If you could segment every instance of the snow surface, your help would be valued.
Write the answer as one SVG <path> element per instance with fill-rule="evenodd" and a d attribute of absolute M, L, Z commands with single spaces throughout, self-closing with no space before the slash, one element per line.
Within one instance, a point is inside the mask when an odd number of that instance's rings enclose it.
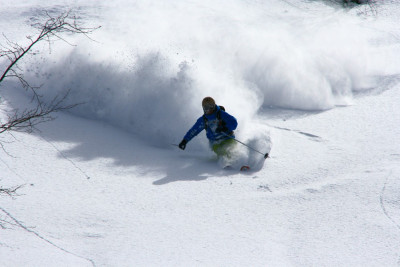
<path fill-rule="evenodd" d="M 364 6 L 344 10 L 332 2 L 296 0 L 290 1 L 125 1 L 12 0 L 2 2 L 0 8 L 0 27 L 6 38 L 24 44 L 26 35 L 35 33 L 30 24 L 44 19 L 42 9 L 54 14 L 70 9 L 87 26 L 103 26 L 91 36 L 95 41 L 75 36 L 66 37 L 75 47 L 58 41 L 49 46 L 44 43 L 36 47 L 40 54 L 25 58 L 20 67 L 31 84 L 41 85 L 44 98 L 50 99 L 71 89 L 69 103 L 85 103 L 67 113 L 60 113 L 55 121 L 41 125 L 36 133 L 6 133 L 0 137 L 4 149 L 0 149 L 0 186 L 5 187 L 24 185 L 16 198 L 0 196 L 0 219 L 6 229 L 0 229 L 0 266 L 400 266 L 400 107 L 400 32 L 398 26 L 400 4 L 395 1 L 381 1 L 372 8 Z M 210 94 L 239 120 L 238 139 L 263 151 L 272 150 L 264 165 L 248 173 L 221 169 L 209 149 L 204 134 L 189 143 L 185 152 L 173 147 L 201 114 L 200 99 Z M 4 111 L 29 105 L 29 95 L 10 79 L 0 86 L 2 118 L 7 117 Z M 249 160 L 256 161 L 258 155 L 249 153 Z M 0 60 L 2 70 L 7 62 Z"/>

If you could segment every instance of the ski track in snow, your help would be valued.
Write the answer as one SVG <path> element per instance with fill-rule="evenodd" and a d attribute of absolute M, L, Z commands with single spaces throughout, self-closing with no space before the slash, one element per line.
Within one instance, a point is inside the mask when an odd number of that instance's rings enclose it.
<path fill-rule="evenodd" d="M 385 194 L 386 188 L 389 184 L 391 178 L 392 178 L 393 173 L 392 171 L 386 176 L 382 190 L 380 194 L 380 204 L 383 212 L 388 219 L 389 220 L 396 226 L 399 231 L 400 231 L 400 215 L 398 220 L 394 219 L 391 215 L 389 211 L 387 210 L 385 202 Z M 397 262 L 397 265 L 400 266 L 400 255 Z M 400 202 L 400 199 L 398 199 L 397 202 Z"/>
<path fill-rule="evenodd" d="M 318 142 L 322 142 L 324 140 L 321 137 L 310 133 L 299 131 L 301 130 L 296 130 L 292 129 L 284 128 L 276 126 L 274 126 L 268 125 L 276 129 L 283 130 L 291 132 L 295 132 L 299 134 L 303 135 L 310 138 L 310 140 L 313 140 Z"/>
<path fill-rule="evenodd" d="M 387 218 L 400 230 L 400 222 L 398 222 L 394 219 L 392 217 L 385 206 L 385 194 L 386 188 L 392 176 L 392 172 L 390 172 L 385 179 L 384 186 L 383 184 L 382 190 L 380 196 L 380 203 L 383 211 Z"/>

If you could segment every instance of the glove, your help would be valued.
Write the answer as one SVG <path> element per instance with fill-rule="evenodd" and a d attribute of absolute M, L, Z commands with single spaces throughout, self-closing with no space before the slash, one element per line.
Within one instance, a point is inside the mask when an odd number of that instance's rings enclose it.
<path fill-rule="evenodd" d="M 180 149 L 184 150 L 186 147 L 187 142 L 184 138 L 179 145 L 178 145 Z"/>

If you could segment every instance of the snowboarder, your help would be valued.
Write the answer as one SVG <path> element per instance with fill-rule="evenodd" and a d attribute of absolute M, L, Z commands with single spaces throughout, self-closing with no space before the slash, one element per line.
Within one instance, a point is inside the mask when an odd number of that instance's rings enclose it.
<path fill-rule="evenodd" d="M 229 157 L 232 149 L 236 145 L 234 131 L 237 127 L 238 124 L 236 118 L 226 112 L 224 108 L 221 106 L 216 105 L 215 100 L 210 97 L 205 97 L 202 102 L 202 105 L 204 113 L 186 134 L 178 147 L 183 150 L 185 149 L 188 142 L 193 138 L 199 134 L 202 130 L 206 129 L 206 135 L 209 141 L 211 149 L 220 157 L 224 156 Z"/>

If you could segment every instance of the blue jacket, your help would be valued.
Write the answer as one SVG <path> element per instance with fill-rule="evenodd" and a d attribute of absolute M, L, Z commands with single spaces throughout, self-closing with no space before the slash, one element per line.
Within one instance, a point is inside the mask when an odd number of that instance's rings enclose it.
<path fill-rule="evenodd" d="M 230 138 L 234 138 L 233 130 L 235 130 L 238 124 L 236 118 L 232 116 L 223 110 L 218 106 L 216 106 L 216 110 L 212 114 L 208 115 L 204 115 L 200 117 L 192 127 L 186 134 L 183 138 L 188 142 L 206 128 L 206 135 L 209 140 L 212 144 L 217 143 Z M 218 127 L 224 130 L 221 132 L 216 132 Z M 217 115 L 219 111 L 220 118 L 219 120 Z"/>

